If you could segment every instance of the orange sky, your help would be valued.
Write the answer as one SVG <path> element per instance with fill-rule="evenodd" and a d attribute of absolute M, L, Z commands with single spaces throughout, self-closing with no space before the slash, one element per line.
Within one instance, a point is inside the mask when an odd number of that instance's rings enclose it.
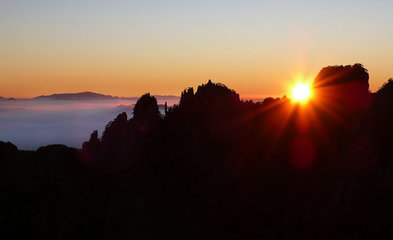
<path fill-rule="evenodd" d="M 288 87 L 300 76 L 307 78 L 314 77 L 322 67 L 330 65 L 341 65 L 361 63 L 370 71 L 370 90 L 375 91 L 393 75 L 393 30 L 390 25 L 390 15 L 391 3 L 372 4 L 372 0 L 358 5 L 337 1 L 342 9 L 334 7 L 332 1 L 316 4 L 311 1 L 305 1 L 292 5 L 283 1 L 267 1 L 263 3 L 252 1 L 227 2 L 214 0 L 187 4 L 180 1 L 170 1 L 165 4 L 161 1 L 146 3 L 115 1 L 96 1 L 57 3 L 44 1 L 28 2 L 3 1 L 0 5 L 0 96 L 21 98 L 56 93 L 91 91 L 119 96 L 139 96 L 144 93 L 180 95 L 183 89 L 190 86 L 195 87 L 209 79 L 220 82 L 237 91 L 243 97 L 281 96 L 289 93 Z"/>

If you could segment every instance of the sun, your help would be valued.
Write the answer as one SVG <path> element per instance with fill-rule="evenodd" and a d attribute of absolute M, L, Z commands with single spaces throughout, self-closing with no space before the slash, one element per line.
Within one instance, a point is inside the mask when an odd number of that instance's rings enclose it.
<path fill-rule="evenodd" d="M 292 97 L 294 101 L 300 102 L 304 102 L 308 100 L 311 96 L 311 88 L 309 84 L 303 83 L 299 83 L 295 85 L 292 90 Z"/>

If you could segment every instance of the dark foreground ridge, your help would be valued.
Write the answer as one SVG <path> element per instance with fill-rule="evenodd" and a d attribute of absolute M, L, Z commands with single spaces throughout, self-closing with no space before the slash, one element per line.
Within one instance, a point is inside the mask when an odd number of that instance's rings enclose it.
<path fill-rule="evenodd" d="M 20 151 L 11 143 L 0 143 L 0 225 L 5 239 L 337 239 L 392 239 L 393 231 L 393 81 L 389 80 L 377 93 L 370 93 L 368 87 L 368 72 L 359 63 L 352 66 L 335 66 L 323 68 L 314 81 L 315 98 L 305 105 L 294 104 L 287 98 L 268 98 L 261 102 L 241 101 L 237 93 L 223 85 L 210 82 L 200 85 L 196 91 L 190 87 L 182 93 L 179 105 L 169 108 L 163 117 L 159 113 L 156 99 L 148 94 L 142 96 L 135 105 L 133 118 L 128 119 L 126 112 L 121 114 L 108 124 L 101 138 L 94 131 L 80 150 L 58 145 L 42 147 L 35 151 Z"/>

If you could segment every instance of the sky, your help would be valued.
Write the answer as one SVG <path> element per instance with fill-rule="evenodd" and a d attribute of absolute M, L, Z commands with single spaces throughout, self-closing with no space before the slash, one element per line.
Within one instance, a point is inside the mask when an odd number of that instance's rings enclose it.
<path fill-rule="evenodd" d="M 343 65 L 361 63 L 369 70 L 371 91 L 377 91 L 393 74 L 393 30 L 392 21 L 393 1 L 358 1 L 340 0 L 321 1 L 207 0 L 190 1 L 186 0 L 146 0 L 142 1 L 60 0 L 0 0 L 0 96 L 22 98 L 55 93 L 90 91 L 119 96 L 139 96 L 147 92 L 164 95 L 169 94 L 178 95 L 187 87 L 196 87 L 210 79 L 214 82 L 220 82 L 237 91 L 243 97 L 281 96 L 288 93 L 288 87 L 298 78 L 313 79 L 322 67 L 330 65 Z"/>

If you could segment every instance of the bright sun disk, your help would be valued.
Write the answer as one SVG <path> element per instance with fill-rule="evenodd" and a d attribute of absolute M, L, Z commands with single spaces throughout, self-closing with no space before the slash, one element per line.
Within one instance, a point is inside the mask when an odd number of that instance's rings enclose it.
<path fill-rule="evenodd" d="M 296 84 L 292 90 L 292 96 L 295 101 L 298 101 L 303 102 L 309 99 L 311 95 L 311 88 L 309 84 L 302 83 L 298 83 L 297 86 Z"/>

